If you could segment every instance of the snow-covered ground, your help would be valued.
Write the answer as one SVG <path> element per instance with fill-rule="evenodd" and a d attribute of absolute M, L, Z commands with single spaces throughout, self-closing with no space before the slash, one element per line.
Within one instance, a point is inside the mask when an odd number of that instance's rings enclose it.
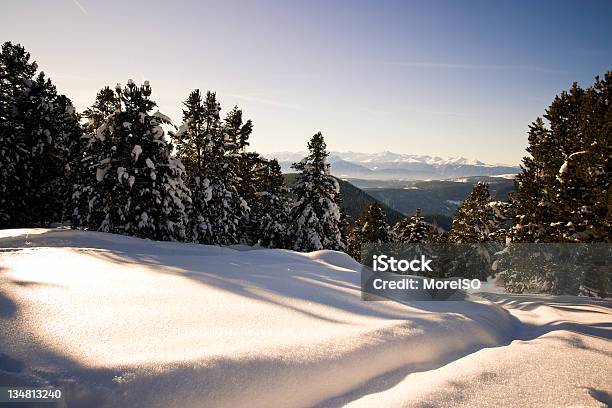
<path fill-rule="evenodd" d="M 493 294 L 463 302 L 415 302 L 411 304 L 361 301 L 359 265 L 345 254 L 331 251 L 308 253 L 243 247 L 227 248 L 188 244 L 155 242 L 95 232 L 38 229 L 34 230 L 0 230 L 0 385 L 57 385 L 63 387 L 72 407 L 226 407 L 377 406 L 606 406 L 612 396 L 612 313 L 609 303 L 576 298 L 532 297 Z"/>

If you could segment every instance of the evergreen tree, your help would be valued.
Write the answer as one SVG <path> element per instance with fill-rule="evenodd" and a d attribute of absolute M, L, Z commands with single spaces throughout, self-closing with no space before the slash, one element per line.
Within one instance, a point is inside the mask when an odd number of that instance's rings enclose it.
<path fill-rule="evenodd" d="M 227 115 L 224 121 L 225 141 L 227 150 L 231 152 L 237 152 L 244 151 L 249 144 L 248 140 L 252 132 L 253 127 L 251 119 L 243 123 L 242 112 L 236 105 Z"/>
<path fill-rule="evenodd" d="M 299 172 L 296 184 L 292 191 L 295 198 L 290 214 L 292 238 L 295 250 L 304 251 L 311 251 L 323 249 L 343 250 L 345 245 L 341 230 L 341 208 L 339 204 L 340 189 L 337 180 L 330 175 L 329 167 L 325 162 L 328 155 L 325 142 L 320 132 L 312 137 L 308 144 L 309 152 L 308 156 L 298 163 L 294 163 L 292 167 Z"/>
<path fill-rule="evenodd" d="M 63 222 L 70 222 L 74 206 L 72 202 L 72 196 L 74 189 L 74 185 L 79 182 L 83 168 L 82 162 L 84 149 L 84 132 L 80 123 L 81 115 L 76 112 L 70 100 L 63 95 L 58 95 L 57 102 L 58 111 L 63 113 L 59 116 L 58 127 L 61 131 L 63 135 L 63 145 L 61 151 L 61 164 L 63 164 L 63 179 L 57 182 L 58 186 L 59 202 L 58 208 L 61 208 L 61 215 L 59 219 Z M 47 178 L 46 173 L 42 173 L 41 178 Z"/>
<path fill-rule="evenodd" d="M 104 216 L 100 208 L 90 207 L 90 202 L 101 202 L 104 191 L 97 188 L 97 182 L 93 182 L 91 174 L 97 167 L 99 158 L 104 156 L 105 152 L 108 148 L 105 137 L 102 131 L 104 125 L 113 113 L 121 111 L 121 100 L 118 96 L 121 91 L 121 87 L 118 83 L 114 92 L 109 86 L 98 92 L 94 104 L 84 112 L 83 116 L 87 119 L 87 123 L 84 127 L 84 137 L 74 142 L 71 148 L 71 159 L 69 163 L 71 169 L 72 203 L 73 207 L 72 220 L 72 227 L 99 226 Z"/>
<path fill-rule="evenodd" d="M 612 91 L 612 72 L 607 72 L 603 80 L 597 77 L 594 85 L 585 90 L 574 84 L 569 92 L 563 92 L 555 98 L 544 116 L 549 126 L 540 117 L 530 126 L 528 156 L 523 159 L 523 170 L 517 177 L 515 183 L 516 194 L 513 202 L 516 214 L 515 226 L 509 235 L 513 242 L 610 242 L 612 238 L 610 188 L 612 167 L 610 163 L 612 140 L 612 106 L 610 102 Z"/>
<path fill-rule="evenodd" d="M 3 44 L 0 56 L 0 227 L 48 226 L 51 222 L 62 220 L 69 194 L 67 186 L 69 168 L 68 164 L 69 148 L 72 142 L 80 137 L 78 118 L 68 98 L 58 94 L 55 87 L 42 71 L 36 76 L 37 64 L 30 61 L 30 54 L 22 47 L 8 42 Z"/>
<path fill-rule="evenodd" d="M 232 153 L 228 158 L 230 160 L 236 175 L 236 188 L 238 195 L 248 204 L 248 211 L 243 212 L 239 227 L 238 233 L 239 241 L 246 244 L 255 245 L 258 241 L 259 218 L 263 215 L 262 210 L 259 206 L 260 202 L 259 197 L 259 193 L 264 192 L 267 187 L 266 183 L 267 181 L 268 165 L 267 161 L 256 152 L 242 152 Z"/>
<path fill-rule="evenodd" d="M 462 203 L 455 215 L 449 237 L 452 242 L 459 243 L 476 243 L 487 242 L 493 240 L 498 227 L 498 222 L 496 218 L 494 208 L 490 205 L 491 199 L 487 183 L 479 182 L 474 187 L 472 192 Z"/>
<path fill-rule="evenodd" d="M 284 178 L 281 172 L 281 167 L 276 160 L 265 161 L 264 172 L 260 173 L 260 177 L 257 183 L 258 189 L 254 206 L 253 218 L 256 222 L 254 232 L 254 242 L 265 247 L 276 248 L 286 248 L 289 244 L 287 237 L 288 233 L 288 225 L 290 204 L 288 194 L 288 190 L 284 183 Z"/>
<path fill-rule="evenodd" d="M 525 254 L 523 247 L 511 244 L 507 252 L 507 268 L 502 276 L 507 290 L 519 293 L 523 291 L 607 296 L 612 286 L 612 275 L 601 261 L 606 255 L 598 255 L 597 246 L 578 246 L 570 256 L 566 252 L 566 247 L 541 244 L 557 242 L 586 243 L 610 242 L 612 238 L 612 211 L 610 186 L 612 169 L 610 162 L 612 142 L 612 72 L 607 72 L 602 80 L 597 76 L 593 85 L 585 90 L 574 83 L 570 90 L 557 96 L 546 111 L 543 119 L 538 117 L 529 129 L 528 156 L 523 159 L 522 171 L 515 180 L 515 194 L 512 200 L 515 224 L 508 234 L 508 239 L 513 243 L 539 243 L 538 249 Z M 579 258 L 582 272 L 579 277 L 576 271 L 563 272 L 565 265 L 575 264 Z M 521 257 L 527 262 L 518 262 Z"/>
<path fill-rule="evenodd" d="M 440 232 L 440 231 L 436 225 L 430 225 L 428 229 L 426 234 L 425 241 L 427 243 L 444 243 L 444 232 Z"/>
<path fill-rule="evenodd" d="M 199 90 L 195 90 L 188 96 L 183 113 L 183 123 L 176 134 L 172 135 L 177 147 L 178 156 L 186 166 L 189 185 L 192 191 L 192 204 L 190 216 L 189 237 L 196 242 L 211 244 L 230 245 L 241 241 L 243 236 L 241 226 L 248 218 L 249 208 L 245 200 L 240 195 L 237 188 L 239 181 L 236 171 L 236 159 L 227 153 L 229 143 L 234 150 L 234 142 L 232 134 L 220 119 L 220 107 L 214 92 L 207 92 L 204 101 Z M 232 125 L 238 123 L 230 118 Z"/>
<path fill-rule="evenodd" d="M 399 252 L 397 253 L 398 257 L 408 259 L 417 259 L 422 256 L 426 256 L 429 259 L 433 259 L 440 255 L 432 250 L 432 243 L 438 243 L 440 238 L 437 227 L 426 223 L 421 213 L 421 209 L 417 209 L 413 216 L 404 218 L 396 223 L 393 228 L 393 240 L 399 244 L 394 246 Z M 435 277 L 444 277 L 441 271 L 436 270 L 437 275 Z M 426 274 L 427 276 L 434 277 L 432 274 Z"/>
<path fill-rule="evenodd" d="M 257 229 L 259 225 L 258 217 L 261 212 L 256 206 L 258 205 L 257 193 L 263 188 L 259 183 L 266 171 L 266 160 L 257 153 L 244 151 L 249 144 L 248 140 L 252 132 L 252 120 L 243 121 L 241 110 L 236 105 L 226 116 L 223 122 L 223 130 L 228 163 L 235 175 L 235 185 L 238 196 L 248 205 L 242 213 L 237 238 L 239 242 L 252 245 L 257 243 Z"/>
<path fill-rule="evenodd" d="M 499 223 L 492 205 L 487 183 L 478 182 L 471 193 L 463 202 L 457 211 L 448 238 L 449 242 L 460 245 L 447 247 L 445 255 L 448 259 L 445 263 L 448 269 L 447 274 L 451 276 L 470 278 L 476 278 L 484 280 L 492 273 L 493 255 L 501 249 L 501 244 L 495 242 L 499 228 Z"/>
<path fill-rule="evenodd" d="M 362 244 L 378 244 L 392 242 L 392 235 L 389 226 L 386 221 L 386 216 L 381 206 L 378 203 L 374 202 L 369 204 L 350 230 L 348 237 L 348 254 L 360 262 L 361 259 Z"/>
<path fill-rule="evenodd" d="M 420 208 L 418 208 L 413 216 L 405 218 L 396 223 L 393 229 L 394 234 L 397 241 L 409 243 L 421 243 L 428 242 L 427 239 L 434 232 L 430 232 L 431 226 L 425 223 L 424 218 L 422 217 Z"/>
<path fill-rule="evenodd" d="M 150 99 L 151 89 L 147 80 L 140 88 L 130 79 L 126 87 L 117 86 L 112 101 L 107 89 L 101 91 L 94 106 L 89 111 L 92 115 L 88 129 L 92 130 L 99 124 L 95 130 L 87 134 L 87 142 L 83 160 L 86 164 L 81 182 L 77 185 L 73 196 L 77 203 L 87 202 L 86 208 L 76 208 L 76 217 L 91 229 L 160 240 L 182 240 L 186 238 L 185 229 L 187 218 L 186 206 L 191 202 L 190 193 L 183 180 L 185 171 L 182 162 L 171 155 L 173 146 L 165 139 L 161 124 L 168 124 L 167 117 L 158 112 L 150 114 L 156 104 Z"/>
<path fill-rule="evenodd" d="M 29 159 L 29 148 L 23 130 L 23 123 L 16 109 L 17 100 L 28 94 L 34 76 L 37 70 L 36 62 L 30 62 L 30 54 L 22 47 L 8 42 L 3 44 L 0 56 L 0 210 L 0 228 L 16 226 L 25 221 L 26 217 L 22 212 L 27 206 L 26 195 L 21 192 L 24 187 L 23 173 L 27 170 Z"/>

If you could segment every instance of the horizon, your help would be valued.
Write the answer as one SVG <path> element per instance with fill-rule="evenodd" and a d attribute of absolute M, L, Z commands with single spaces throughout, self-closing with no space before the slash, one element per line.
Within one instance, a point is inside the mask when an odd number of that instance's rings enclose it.
<path fill-rule="evenodd" d="M 407 156 L 419 158 L 423 158 L 438 159 L 443 161 L 458 160 L 466 160 L 470 162 L 478 162 L 482 165 L 502 166 L 513 167 L 519 167 L 521 163 L 513 164 L 514 163 L 491 162 L 483 161 L 476 157 L 454 156 L 447 156 L 432 154 L 426 154 L 408 153 L 396 151 L 383 150 L 367 152 L 350 150 L 340 150 L 342 151 L 327 148 L 328 156 L 338 156 L 343 160 L 350 161 L 360 162 L 360 160 L 350 160 L 339 156 L 341 155 L 353 154 L 366 155 L 374 155 L 391 154 L 401 156 Z M 261 153 L 264 157 L 273 158 L 278 158 L 273 155 L 302 155 L 305 157 L 308 153 L 307 149 L 300 149 L 302 150 L 290 151 L 281 151 L 265 152 Z"/>
<path fill-rule="evenodd" d="M 372 2 L 342 2 L 301 4 L 296 2 L 223 3 L 184 1 L 162 9 L 162 3 L 98 3 L 88 0 L 41 3 L 29 1 L 4 5 L 0 28 L 3 40 L 22 44 L 60 91 L 68 96 L 80 112 L 93 103 L 97 90 L 133 78 L 138 84 L 149 79 L 159 110 L 180 124 L 182 103 L 193 89 L 216 91 L 224 114 L 237 104 L 255 125 L 250 147 L 263 154 L 303 151 L 312 134 L 322 131 L 329 151 L 380 152 L 475 159 L 488 163 L 518 165 L 526 154 L 528 125 L 543 113 L 555 96 L 575 82 L 585 88 L 611 68 L 612 38 L 608 16 L 612 15 L 612 2 L 553 2 L 500 4 L 439 2 L 434 5 L 386 1 L 384 8 Z"/>

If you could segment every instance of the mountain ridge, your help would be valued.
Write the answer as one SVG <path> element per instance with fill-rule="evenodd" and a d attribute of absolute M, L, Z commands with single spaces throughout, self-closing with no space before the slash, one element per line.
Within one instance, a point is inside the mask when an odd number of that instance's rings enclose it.
<path fill-rule="evenodd" d="M 331 151 L 328 159 L 332 174 L 341 178 L 359 178 L 373 180 L 441 180 L 458 177 L 481 176 L 491 176 L 516 173 L 520 172 L 520 167 L 506 164 L 488 164 L 476 159 L 468 159 L 464 157 L 456 157 L 444 158 L 440 156 L 403 154 L 386 151 L 376 153 L 342 152 Z M 291 165 L 305 157 L 306 152 L 276 152 L 264 155 L 269 158 L 276 158 L 284 172 L 291 172 Z"/>

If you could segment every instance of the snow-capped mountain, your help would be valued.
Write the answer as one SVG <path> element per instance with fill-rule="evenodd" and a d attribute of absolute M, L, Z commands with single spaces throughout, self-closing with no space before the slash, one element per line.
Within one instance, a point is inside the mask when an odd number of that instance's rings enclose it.
<path fill-rule="evenodd" d="M 478 176 L 490 176 L 515 173 L 519 172 L 519 167 L 501 164 L 487 164 L 478 160 L 468 159 L 464 157 L 457 157 L 445 158 L 437 156 L 424 155 L 402 154 L 387 151 L 375 153 L 350 152 L 331 152 L 328 161 L 331 165 L 332 173 L 339 177 L 384 180 L 392 180 L 445 179 L 457 177 Z M 278 152 L 265 155 L 270 158 L 276 158 L 285 172 L 291 172 L 291 164 L 300 160 L 305 156 L 306 152 Z"/>

